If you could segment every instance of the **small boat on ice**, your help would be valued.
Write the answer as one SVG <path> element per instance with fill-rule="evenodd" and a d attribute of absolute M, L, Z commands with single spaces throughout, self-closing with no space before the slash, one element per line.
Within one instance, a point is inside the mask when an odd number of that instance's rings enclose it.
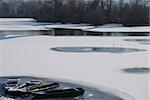
<path fill-rule="evenodd" d="M 77 97 L 83 95 L 85 90 L 81 88 L 61 88 L 59 87 L 59 83 L 46 83 L 42 81 L 38 80 L 34 80 L 28 81 L 27 82 L 23 84 L 19 83 L 19 79 L 18 78 L 18 82 L 16 78 L 15 80 L 11 81 L 13 80 L 9 80 L 4 84 L 6 84 L 5 87 L 6 85 L 5 91 L 6 89 L 6 95 L 13 97 L 32 97 L 33 99 L 37 99 L 54 98 L 58 98 L 73 97 Z M 12 84 L 13 82 L 13 86 Z"/>
<path fill-rule="evenodd" d="M 37 81 L 33 80 L 35 81 L 30 81 L 29 83 L 29 81 L 24 84 L 22 84 L 16 85 L 18 84 L 11 86 L 13 87 L 6 88 L 6 91 L 5 91 L 7 95 L 16 96 L 24 97 L 29 96 L 30 96 L 35 92 L 45 91 L 43 92 L 54 89 L 59 87 L 59 84 L 57 83 L 51 83 L 47 84 L 41 81 Z M 9 82 L 5 83 L 8 84 L 8 83 Z"/>
<path fill-rule="evenodd" d="M 44 93 L 33 93 L 32 96 L 33 94 L 33 99 L 37 99 L 52 98 L 59 98 L 72 97 L 76 97 L 80 96 L 84 94 L 84 90 L 81 88 L 70 88 L 68 89 L 59 89 L 48 91 Z"/>

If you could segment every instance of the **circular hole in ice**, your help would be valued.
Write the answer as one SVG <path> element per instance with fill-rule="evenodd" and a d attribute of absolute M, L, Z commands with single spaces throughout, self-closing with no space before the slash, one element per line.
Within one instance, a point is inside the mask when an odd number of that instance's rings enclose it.
<path fill-rule="evenodd" d="M 146 50 L 131 48 L 127 48 L 113 47 L 54 47 L 56 48 L 51 48 L 51 50 L 62 52 L 103 52 L 118 53 L 122 53 L 133 52 L 140 51 L 144 51 Z"/>
<path fill-rule="evenodd" d="M 55 47 L 57 48 L 52 48 L 52 50 L 56 51 L 69 52 L 89 52 L 93 51 L 93 49 L 89 47 Z"/>
<path fill-rule="evenodd" d="M 150 39 L 124 39 L 125 41 L 129 41 L 138 42 L 150 42 Z"/>
<path fill-rule="evenodd" d="M 133 68 L 127 68 L 123 69 L 124 72 L 129 73 L 150 73 L 150 68 L 148 67 L 137 67 Z"/>

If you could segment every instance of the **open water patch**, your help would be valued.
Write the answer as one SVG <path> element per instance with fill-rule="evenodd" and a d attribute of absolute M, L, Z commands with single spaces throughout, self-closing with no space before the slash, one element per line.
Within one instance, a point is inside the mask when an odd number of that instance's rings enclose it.
<path fill-rule="evenodd" d="M 143 44 L 150 45 L 150 39 L 123 39 L 126 41 L 137 42 L 141 44 Z"/>
<path fill-rule="evenodd" d="M 136 67 L 132 68 L 127 68 L 123 69 L 123 72 L 129 73 L 142 74 L 150 74 L 150 67 Z"/>
<path fill-rule="evenodd" d="M 61 52 L 80 52 L 78 53 L 83 52 L 101 52 L 116 53 L 125 53 L 132 52 L 143 51 L 147 51 L 143 49 L 129 48 L 114 47 L 53 47 L 55 48 L 51 48 L 51 50 Z"/>
<path fill-rule="evenodd" d="M 4 91 L 1 90 L 3 90 L 2 86 L 3 88 L 4 82 L 6 82 L 8 79 L 13 78 L 19 78 L 21 83 L 23 83 L 27 81 L 34 80 L 41 80 L 47 82 L 45 83 L 59 82 L 61 88 L 65 88 L 70 87 L 78 88 L 79 87 L 84 89 L 85 91 L 84 95 L 82 96 L 71 98 L 61 98 L 45 99 L 48 100 L 135 100 L 130 98 L 134 98 L 133 97 L 125 93 L 118 91 L 113 93 L 112 91 L 117 91 L 115 90 L 108 91 L 106 92 L 104 87 L 100 89 L 94 87 L 95 88 L 91 87 L 82 85 L 72 82 L 68 82 L 59 80 L 55 80 L 46 78 L 30 77 L 26 76 L 14 76 L 12 77 L 0 77 L 0 95 L 5 96 L 6 96 Z M 19 97 L 14 98 L 17 100 L 32 100 L 32 98 L 30 97 L 23 97 L 25 98 Z M 101 90 L 102 89 L 104 90 Z M 118 94 L 115 94 L 116 93 Z M 120 94 L 122 95 L 119 95 Z"/>

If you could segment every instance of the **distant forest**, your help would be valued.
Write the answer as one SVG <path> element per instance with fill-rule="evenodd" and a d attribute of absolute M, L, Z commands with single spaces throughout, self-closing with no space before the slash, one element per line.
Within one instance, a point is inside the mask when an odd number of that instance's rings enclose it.
<path fill-rule="evenodd" d="M 0 0 L 0 17 L 30 17 L 34 18 L 39 21 L 62 22 L 60 23 L 82 23 L 99 24 L 114 23 L 123 24 L 127 26 L 150 25 L 149 24 L 149 12 L 150 4 L 148 1 L 142 0 Z"/>

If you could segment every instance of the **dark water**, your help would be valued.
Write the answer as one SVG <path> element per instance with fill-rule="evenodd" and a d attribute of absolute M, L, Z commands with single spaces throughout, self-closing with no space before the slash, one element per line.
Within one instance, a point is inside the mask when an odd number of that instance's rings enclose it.
<path fill-rule="evenodd" d="M 124 100 L 123 98 L 113 95 L 109 93 L 103 92 L 98 89 L 90 87 L 77 84 L 69 82 L 65 82 L 53 80 L 45 78 L 41 78 L 33 77 L 24 76 L 16 77 L 18 76 L 14 76 L 12 77 L 0 77 L 0 95 L 4 95 L 5 97 L 5 94 L 3 90 L 4 90 L 2 84 L 10 78 L 20 78 L 22 83 L 23 83 L 30 80 L 42 80 L 46 82 L 47 83 L 55 82 L 59 82 L 60 84 L 60 88 L 67 87 L 80 87 L 84 89 L 85 89 L 85 94 L 82 96 L 74 98 L 65 98 L 49 99 L 43 99 L 46 100 Z M 17 100 L 31 100 L 31 98 L 22 98 L 18 97 L 18 98 L 15 99 Z"/>
<path fill-rule="evenodd" d="M 150 34 L 149 32 L 127 32 L 129 33 L 125 32 L 127 33 L 123 32 L 93 32 L 83 31 L 79 29 L 68 29 L 58 28 L 54 28 L 52 33 L 49 33 L 49 35 L 62 36 L 149 36 Z"/>
<path fill-rule="evenodd" d="M 142 74 L 149 73 L 150 73 L 150 68 L 148 67 L 138 67 L 140 68 L 136 67 L 134 68 L 126 68 L 122 70 L 127 73 L 131 73 L 135 74 L 133 73 L 137 74 L 141 74 L 144 73 Z"/>
<path fill-rule="evenodd" d="M 101 52 L 116 53 L 124 53 L 133 52 L 142 51 L 146 51 L 142 49 L 129 48 L 125 48 L 113 47 L 54 47 L 56 48 L 52 48 L 50 49 L 55 51 L 62 52 Z"/>
<path fill-rule="evenodd" d="M 111 32 L 86 32 L 79 29 L 61 29 L 55 28 L 57 29 L 40 30 L 38 31 L 34 30 L 30 31 L 32 30 L 24 31 L 19 30 L 13 31 L 0 31 L 0 40 L 4 39 L 8 39 L 13 38 L 25 36 L 41 35 L 57 36 L 149 36 L 150 34 L 150 33 L 127 33 Z M 6 37 L 6 35 L 17 35 L 19 36 L 8 37 L 10 38 Z M 125 39 L 126 41 L 130 41 L 129 39 Z M 136 34 L 134 35 L 131 34 Z M 141 35 L 138 35 L 139 34 Z"/>
<path fill-rule="evenodd" d="M 141 44 L 150 45 L 150 39 L 124 39 L 125 41 L 136 42 Z"/>

